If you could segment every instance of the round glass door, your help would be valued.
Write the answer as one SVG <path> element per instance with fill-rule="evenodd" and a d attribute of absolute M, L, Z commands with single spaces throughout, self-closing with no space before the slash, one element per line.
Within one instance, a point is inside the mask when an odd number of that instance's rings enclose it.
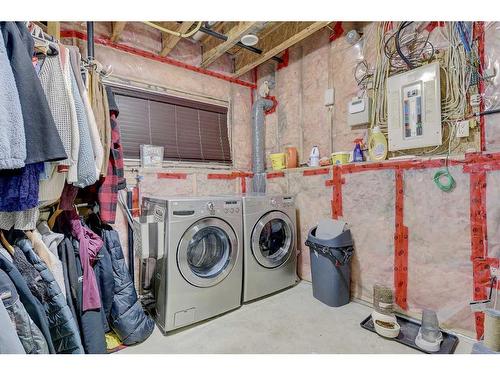
<path fill-rule="evenodd" d="M 237 242 L 235 233 L 232 229 L 225 221 L 215 218 L 207 218 L 199 221 L 192 225 L 185 233 L 179 243 L 177 255 L 177 260 L 179 269 L 184 278 L 193 285 L 201 287 L 209 287 L 215 285 L 224 279 L 230 272 L 234 265 L 237 255 Z"/>
<path fill-rule="evenodd" d="M 267 268 L 275 268 L 280 266 L 288 260 L 291 255 L 293 247 L 294 235 L 292 223 L 287 215 L 278 211 L 273 211 L 263 216 L 257 223 L 254 228 L 252 235 L 252 251 L 259 264 Z"/>

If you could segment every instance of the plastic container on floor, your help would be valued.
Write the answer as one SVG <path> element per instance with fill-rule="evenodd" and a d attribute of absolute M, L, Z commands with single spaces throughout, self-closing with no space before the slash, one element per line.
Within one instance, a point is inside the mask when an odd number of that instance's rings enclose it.
<path fill-rule="evenodd" d="M 353 242 L 350 230 L 347 230 L 336 236 L 329 239 L 319 238 L 316 237 L 316 231 L 317 227 L 313 227 L 309 233 L 307 240 L 305 244 L 310 248 L 310 253 L 313 295 L 314 297 L 327 305 L 333 307 L 340 307 L 350 302 L 350 288 L 351 260 L 353 253 Z"/>

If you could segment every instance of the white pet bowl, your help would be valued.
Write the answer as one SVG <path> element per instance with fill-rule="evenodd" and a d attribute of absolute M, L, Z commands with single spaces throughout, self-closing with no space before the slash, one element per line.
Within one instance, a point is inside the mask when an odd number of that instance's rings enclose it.
<path fill-rule="evenodd" d="M 392 315 L 391 316 L 382 314 L 374 311 L 372 313 L 372 318 L 375 330 L 380 336 L 391 339 L 395 338 L 399 335 L 400 331 L 400 326 L 397 322 L 396 316 Z M 385 327 L 381 325 L 376 321 L 393 324 L 395 326 L 392 328 Z"/>

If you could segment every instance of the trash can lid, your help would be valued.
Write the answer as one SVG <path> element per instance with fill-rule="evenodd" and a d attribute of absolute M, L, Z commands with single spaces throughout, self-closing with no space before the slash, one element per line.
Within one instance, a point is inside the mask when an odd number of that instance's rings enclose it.
<path fill-rule="evenodd" d="M 327 247 L 345 247 L 352 246 L 353 242 L 351 232 L 349 229 L 343 232 L 339 235 L 333 238 L 329 239 L 320 239 L 315 236 L 316 231 L 317 227 L 315 225 L 309 232 L 308 237 L 308 241 Z"/>

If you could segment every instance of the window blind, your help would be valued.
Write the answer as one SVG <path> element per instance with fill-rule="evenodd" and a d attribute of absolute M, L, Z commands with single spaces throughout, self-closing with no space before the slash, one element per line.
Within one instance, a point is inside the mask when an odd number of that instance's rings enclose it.
<path fill-rule="evenodd" d="M 140 158 L 140 144 L 149 144 L 164 147 L 164 160 L 170 160 L 196 162 L 215 162 L 231 164 L 231 156 L 227 120 L 227 107 L 219 106 L 161 94 L 157 94 L 119 87 L 112 87 L 120 112 L 119 116 L 122 142 L 125 158 L 136 159 Z"/>

